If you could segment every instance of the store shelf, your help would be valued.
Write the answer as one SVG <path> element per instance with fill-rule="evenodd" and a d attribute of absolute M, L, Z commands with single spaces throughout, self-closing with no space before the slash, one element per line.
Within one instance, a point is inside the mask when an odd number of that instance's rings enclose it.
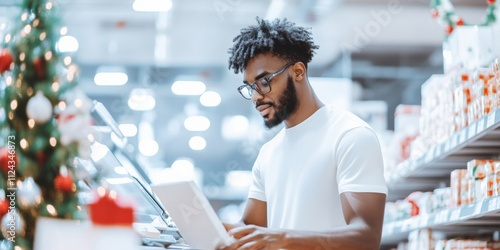
<path fill-rule="evenodd" d="M 500 196 L 487 198 L 480 202 L 446 210 L 441 211 L 433 214 L 416 216 L 405 220 L 387 223 L 384 223 L 382 237 L 382 245 L 386 246 L 391 245 L 395 245 L 399 242 L 407 240 L 410 232 L 417 229 L 430 228 L 444 232 L 451 232 L 456 233 L 461 231 L 470 233 L 479 232 L 487 232 L 499 229 L 500 211 Z"/>
<path fill-rule="evenodd" d="M 480 119 L 469 126 L 459 131 L 442 143 L 438 144 L 431 148 L 419 158 L 414 160 L 410 159 L 399 164 L 387 177 L 387 182 L 389 189 L 389 201 L 406 198 L 412 191 L 431 191 L 436 188 L 442 183 L 449 185 L 450 174 L 452 170 L 460 168 L 465 168 L 468 161 L 475 158 L 496 158 L 500 153 L 500 109 L 499 109 Z"/>

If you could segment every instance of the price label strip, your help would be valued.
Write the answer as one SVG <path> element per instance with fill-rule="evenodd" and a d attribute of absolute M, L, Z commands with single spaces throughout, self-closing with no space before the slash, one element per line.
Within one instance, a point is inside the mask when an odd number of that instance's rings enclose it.
<path fill-rule="evenodd" d="M 496 198 L 491 198 L 488 203 L 488 211 L 493 211 L 497 209 L 497 203 L 498 198 L 494 197 Z"/>
<path fill-rule="evenodd" d="M 476 203 L 476 205 L 474 209 L 473 215 L 477 215 L 481 213 L 483 202 L 480 202 Z"/>
<path fill-rule="evenodd" d="M 438 144 L 436 148 L 434 157 L 437 158 L 441 156 L 442 152 L 442 145 L 440 144 Z"/>
<path fill-rule="evenodd" d="M 459 143 L 461 144 L 465 142 L 467 138 L 466 134 L 466 130 L 464 129 L 460 132 L 459 137 Z"/>
<path fill-rule="evenodd" d="M 435 224 L 442 224 L 448 221 L 449 210 L 446 210 L 442 211 L 436 214 L 435 219 Z"/>
<path fill-rule="evenodd" d="M 461 209 L 459 208 L 457 208 L 452 211 L 454 212 L 452 212 L 449 220 L 452 221 L 458 221 L 460 217 Z"/>
<path fill-rule="evenodd" d="M 478 122 L 477 127 L 477 131 L 476 133 L 478 134 L 484 130 L 484 127 L 485 119 L 480 119 Z"/>
<path fill-rule="evenodd" d="M 420 215 L 420 219 L 418 224 L 419 226 L 419 228 L 424 228 L 428 226 L 429 224 L 429 215 L 427 214 L 422 214 L 424 215 Z"/>
<path fill-rule="evenodd" d="M 476 128 L 477 124 L 475 123 L 474 123 L 470 125 L 468 131 L 468 139 L 470 139 L 476 135 Z"/>
<path fill-rule="evenodd" d="M 488 127 L 492 126 L 495 122 L 495 118 L 496 112 L 494 112 L 488 116 L 487 119 L 487 127 Z"/>
<path fill-rule="evenodd" d="M 457 135 L 456 134 L 452 137 L 451 144 L 451 148 L 453 149 L 457 146 L 458 142 L 459 139 Z"/>
<path fill-rule="evenodd" d="M 387 235 L 392 235 L 394 232 L 394 223 L 390 223 L 385 227 L 386 231 L 385 229 Z"/>
<path fill-rule="evenodd" d="M 432 150 L 430 150 L 425 154 L 424 163 L 428 163 L 434 159 L 434 155 L 435 149 L 434 147 L 432 148 L 430 149 Z"/>
<path fill-rule="evenodd" d="M 448 140 L 445 142 L 444 151 L 444 152 L 448 152 L 450 149 L 450 140 Z"/>

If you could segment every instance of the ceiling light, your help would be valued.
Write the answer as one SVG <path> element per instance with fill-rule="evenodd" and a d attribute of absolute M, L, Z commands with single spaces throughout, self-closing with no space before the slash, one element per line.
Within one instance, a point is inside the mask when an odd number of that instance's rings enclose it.
<path fill-rule="evenodd" d="M 149 157 L 153 156 L 157 154 L 159 150 L 159 146 L 157 142 L 154 140 L 145 140 L 139 142 L 139 150 L 142 155 Z"/>
<path fill-rule="evenodd" d="M 226 176 L 225 183 L 227 187 L 234 188 L 249 188 L 252 183 L 252 173 L 251 171 L 243 170 L 232 170 L 234 171 L 229 171 Z"/>
<path fill-rule="evenodd" d="M 200 169 L 196 168 L 190 158 L 179 158 L 173 162 L 171 166 L 163 169 L 157 168 L 151 169 L 152 173 L 151 178 L 153 184 L 162 183 L 174 182 L 179 181 L 189 180 L 193 180 L 199 187 L 203 187 L 203 173 Z"/>
<path fill-rule="evenodd" d="M 194 169 L 194 165 L 190 159 L 180 159 L 176 160 L 172 163 L 171 168 L 174 169 L 178 170 L 183 169 L 187 169 L 193 171 Z"/>
<path fill-rule="evenodd" d="M 184 127 L 189 131 L 206 131 L 210 126 L 210 121 L 207 117 L 201 116 L 191 116 L 187 118 L 186 118 L 184 122 Z"/>
<path fill-rule="evenodd" d="M 132 137 L 136 135 L 137 133 L 137 127 L 133 124 L 119 124 L 119 128 L 123 135 L 127 137 Z"/>
<path fill-rule="evenodd" d="M 208 92 L 204 92 L 200 97 L 200 102 L 203 106 L 210 107 L 214 107 L 218 106 L 221 102 L 221 97 L 217 92 L 213 91 L 206 91 Z"/>
<path fill-rule="evenodd" d="M 152 91 L 147 89 L 135 89 L 133 90 L 132 90 L 128 101 L 128 105 L 130 109 L 138 111 L 145 111 L 154 109 L 156 102 Z"/>
<path fill-rule="evenodd" d="M 135 0 L 133 4 L 133 8 L 135 11 L 142 12 L 165 12 L 169 11 L 172 7 L 172 3 L 171 0 Z"/>
<path fill-rule="evenodd" d="M 194 165 L 191 159 L 187 158 L 181 158 L 174 161 L 171 166 L 172 174 L 171 178 L 174 178 L 180 180 L 192 180 L 196 179 L 196 170 Z"/>
<path fill-rule="evenodd" d="M 90 146 L 91 150 L 91 154 L 90 155 L 92 159 L 94 162 L 98 162 L 106 156 L 106 155 L 109 151 L 108 147 L 98 142 L 94 141 L 94 143 Z"/>
<path fill-rule="evenodd" d="M 97 72 L 94 78 L 94 81 L 96 85 L 101 86 L 120 86 L 126 84 L 128 81 L 128 77 L 123 67 L 115 66 L 100 66 L 97 70 Z"/>
<path fill-rule="evenodd" d="M 249 127 L 249 123 L 248 119 L 244 116 L 240 115 L 236 115 L 238 116 L 226 117 L 224 118 L 222 122 L 222 137 L 228 140 L 240 139 L 246 136 Z"/>
<path fill-rule="evenodd" d="M 200 95 L 205 92 L 206 88 L 205 84 L 201 81 L 190 81 L 178 80 L 173 83 L 171 89 L 174 94 L 179 95 Z"/>
<path fill-rule="evenodd" d="M 60 37 L 60 38 L 56 44 L 56 47 L 58 51 L 62 53 L 69 52 L 76 52 L 78 49 L 79 48 L 79 44 L 76 38 L 72 36 L 66 35 L 68 36 L 64 36 Z"/>
<path fill-rule="evenodd" d="M 168 34 L 164 34 L 157 32 L 155 39 L 154 56 L 156 63 L 165 63 L 169 57 L 168 54 L 168 50 L 170 46 L 170 41 L 167 35 Z"/>
<path fill-rule="evenodd" d="M 199 136 L 193 136 L 189 141 L 189 145 L 192 150 L 201 150 L 205 149 L 206 145 L 206 141 L 203 137 Z"/>

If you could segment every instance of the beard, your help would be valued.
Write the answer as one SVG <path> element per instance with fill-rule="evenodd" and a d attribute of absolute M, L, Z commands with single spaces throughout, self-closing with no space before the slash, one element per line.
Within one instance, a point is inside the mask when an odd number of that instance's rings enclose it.
<path fill-rule="evenodd" d="M 288 76 L 286 89 L 284 91 L 278 99 L 278 104 L 271 104 L 274 108 L 275 112 L 274 116 L 264 121 L 265 126 L 270 129 L 280 124 L 289 117 L 291 116 L 296 109 L 298 105 L 297 95 L 293 80 L 290 76 Z"/>

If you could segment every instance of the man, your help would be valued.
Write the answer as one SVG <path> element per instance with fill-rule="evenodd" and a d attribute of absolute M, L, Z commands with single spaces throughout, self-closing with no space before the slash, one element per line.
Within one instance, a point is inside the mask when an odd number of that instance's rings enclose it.
<path fill-rule="evenodd" d="M 236 240 L 228 249 L 378 249 L 380 243 L 384 209 L 387 190 L 383 175 L 383 164 L 379 142 L 373 130 L 364 122 L 350 113 L 322 103 L 316 96 L 308 80 L 307 65 L 318 47 L 313 42 L 309 31 L 286 20 L 269 21 L 257 19 L 258 25 L 245 28 L 233 39 L 234 45 L 230 50 L 229 68 L 244 74 L 244 84 L 237 89 L 243 97 L 252 101 L 269 129 L 284 122 L 285 127 L 272 139 L 262 147 L 253 167 L 253 180 L 241 225 L 225 225 L 227 230 Z"/>

